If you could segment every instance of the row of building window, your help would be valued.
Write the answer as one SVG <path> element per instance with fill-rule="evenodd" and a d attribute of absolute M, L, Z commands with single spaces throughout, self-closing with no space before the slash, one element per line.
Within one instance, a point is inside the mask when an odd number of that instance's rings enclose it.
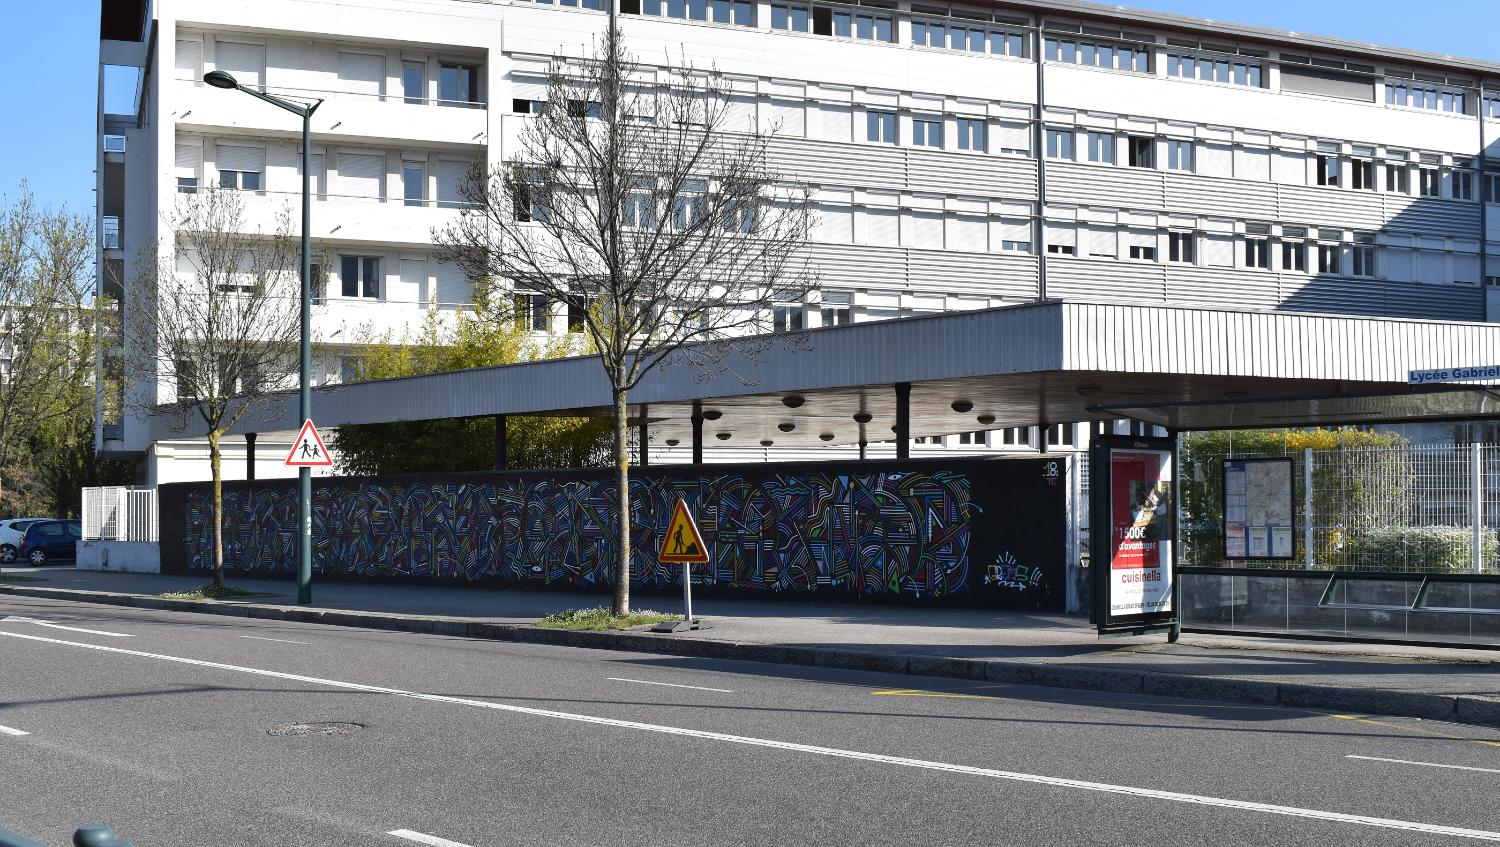
<path fill-rule="evenodd" d="M 941 445 L 948 443 L 962 446 L 1015 447 L 1034 448 L 1040 446 L 1038 438 L 1045 434 L 1047 446 L 1076 446 L 1075 424 L 1056 424 L 1045 428 L 1032 427 L 1015 427 L 989 431 L 983 430 L 964 432 L 948 436 L 937 435 L 917 436 L 912 439 L 914 444 Z"/>

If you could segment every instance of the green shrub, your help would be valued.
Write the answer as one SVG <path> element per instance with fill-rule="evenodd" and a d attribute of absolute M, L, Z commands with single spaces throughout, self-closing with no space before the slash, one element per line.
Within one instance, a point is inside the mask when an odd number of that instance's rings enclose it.
<path fill-rule="evenodd" d="M 1472 570 L 1472 528 L 1462 526 L 1377 526 L 1350 531 L 1345 537 L 1344 563 L 1346 567 L 1362 570 L 1399 570 L 1444 573 L 1466 573 Z M 1481 537 L 1482 562 L 1494 562 L 1496 557 L 1497 539 L 1495 531 L 1485 530 Z"/>

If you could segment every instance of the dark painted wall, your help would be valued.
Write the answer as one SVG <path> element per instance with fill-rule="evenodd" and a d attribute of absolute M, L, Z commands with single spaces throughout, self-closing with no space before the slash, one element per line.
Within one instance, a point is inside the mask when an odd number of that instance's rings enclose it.
<path fill-rule="evenodd" d="M 682 466 L 640 469 L 632 475 L 633 585 L 644 591 L 680 591 L 680 567 L 658 564 L 656 554 L 676 497 L 685 498 L 711 550 L 712 564 L 694 567 L 694 584 L 710 595 L 779 596 L 827 601 L 882 600 L 1061 610 L 1064 604 L 1065 486 L 1060 459 L 1028 459 L 709 466 L 701 476 Z M 528 471 L 314 480 L 314 568 L 320 579 L 470 584 L 607 591 L 613 577 L 616 543 L 614 476 L 608 471 Z M 233 575 L 290 578 L 296 571 L 296 498 L 294 481 L 225 483 L 225 564 Z M 161 486 L 162 558 L 165 573 L 207 573 L 212 563 L 211 498 L 208 483 Z"/>

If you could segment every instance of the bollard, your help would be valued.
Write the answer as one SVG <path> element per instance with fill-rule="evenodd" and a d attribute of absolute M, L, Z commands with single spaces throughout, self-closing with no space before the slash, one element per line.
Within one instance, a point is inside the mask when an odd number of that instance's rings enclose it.
<path fill-rule="evenodd" d="M 75 831 L 72 840 L 74 847 L 131 847 L 131 845 L 119 838 L 111 827 L 104 826 L 84 827 Z"/>
<path fill-rule="evenodd" d="M 0 847 L 44 847 L 44 845 L 4 829 L 0 829 Z"/>

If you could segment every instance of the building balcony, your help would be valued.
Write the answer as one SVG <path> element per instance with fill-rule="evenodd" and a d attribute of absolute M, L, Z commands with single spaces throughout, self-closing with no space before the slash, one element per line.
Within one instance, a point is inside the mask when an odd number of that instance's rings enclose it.
<path fill-rule="evenodd" d="M 359 95 L 342 92 L 275 88 L 273 93 L 293 99 L 324 99 L 312 121 L 312 131 L 317 138 L 346 137 L 363 143 L 414 142 L 427 146 L 484 144 L 488 133 L 488 113 L 484 103 L 439 101 L 386 95 Z M 228 128 L 258 133 L 296 134 L 301 132 L 295 117 L 264 103 L 256 103 L 241 93 L 216 90 L 198 81 L 179 80 L 174 83 L 172 111 L 179 127 L 211 132 Z"/>
<path fill-rule="evenodd" d="M 424 201 L 410 201 L 397 198 L 356 197 L 315 193 L 311 213 L 311 237 L 318 241 L 370 243 L 393 246 L 429 246 L 433 241 L 433 232 L 453 221 L 459 212 L 459 203 Z M 245 192 L 246 220 L 252 229 L 270 232 L 276 229 L 280 213 L 290 211 L 294 228 L 299 227 L 301 192 L 266 192 Z"/>

